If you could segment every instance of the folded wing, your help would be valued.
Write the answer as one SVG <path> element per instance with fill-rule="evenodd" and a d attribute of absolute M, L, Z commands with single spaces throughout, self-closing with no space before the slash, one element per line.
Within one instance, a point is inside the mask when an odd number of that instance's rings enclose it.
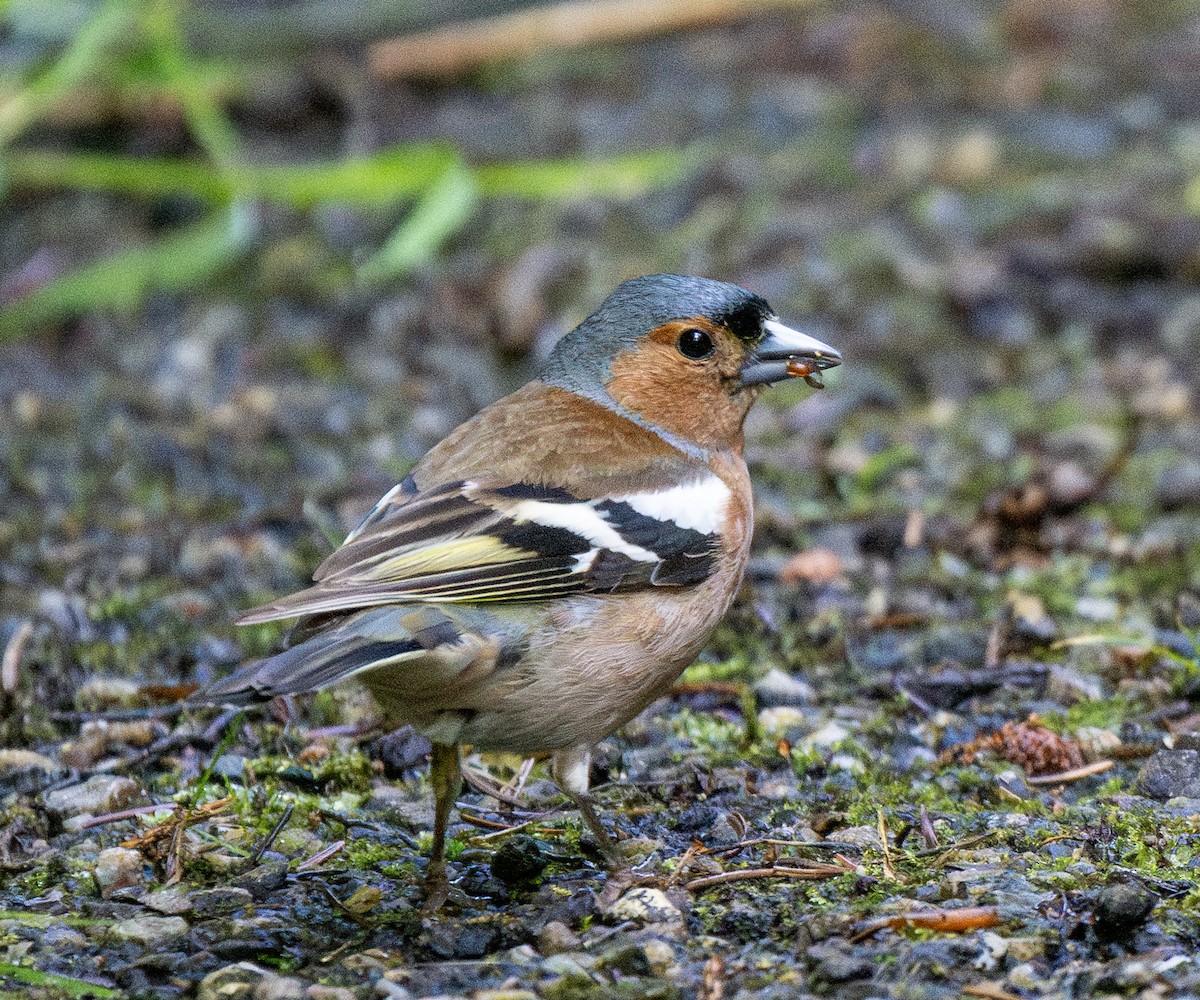
<path fill-rule="evenodd" d="M 713 572 L 719 540 L 718 530 L 728 491 L 720 480 L 708 473 L 704 479 L 665 491 L 586 500 L 557 487 L 533 484 L 486 487 L 468 480 L 445 484 L 422 493 L 408 480 L 391 490 L 314 574 L 315 586 L 247 613 L 239 620 L 244 624 L 406 602 L 451 603 L 537 601 L 581 593 L 607 593 L 659 586 L 686 586 L 700 583 Z"/>

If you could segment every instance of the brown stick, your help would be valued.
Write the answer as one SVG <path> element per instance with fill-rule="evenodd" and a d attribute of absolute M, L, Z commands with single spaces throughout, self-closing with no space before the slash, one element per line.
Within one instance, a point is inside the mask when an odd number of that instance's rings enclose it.
<path fill-rule="evenodd" d="M 984 906 L 952 909 L 938 909 L 882 918 L 868 923 L 850 937 L 849 941 L 856 942 L 864 939 L 883 929 L 901 930 L 907 928 L 918 928 L 944 932 L 959 933 L 996 926 L 1001 922 L 996 907 Z"/>
<path fill-rule="evenodd" d="M 766 878 L 793 878 L 805 880 L 822 880 L 847 874 L 848 869 L 839 865 L 831 864 L 816 864 L 805 868 L 777 866 L 767 868 L 739 869 L 693 879 L 684 884 L 689 890 L 698 891 L 717 885 L 734 882 Z"/>
<path fill-rule="evenodd" d="M 1004 989 L 996 983 L 985 983 L 968 984 L 961 987 L 962 995 L 980 998 L 984 1000 L 1023 1000 L 1020 996 Z"/>
<path fill-rule="evenodd" d="M 782 7 L 808 7 L 812 0 L 692 0 L 684 5 L 672 0 L 569 0 L 561 3 L 441 27 L 429 31 L 379 42 L 368 48 L 370 71 L 379 79 L 450 76 L 489 62 L 524 56 L 544 49 L 577 47 L 592 44 L 633 39 L 727 21 Z"/>
<path fill-rule="evenodd" d="M 1113 760 L 1100 760 L 1067 771 L 1051 774 L 1032 776 L 1026 777 L 1026 783 L 1032 786 L 1041 786 L 1071 783 L 1106 771 L 1115 766 Z"/>

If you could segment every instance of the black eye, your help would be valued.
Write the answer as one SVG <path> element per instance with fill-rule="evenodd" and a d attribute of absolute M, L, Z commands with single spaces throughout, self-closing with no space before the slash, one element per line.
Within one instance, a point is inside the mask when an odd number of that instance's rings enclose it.
<path fill-rule="evenodd" d="M 700 360 L 710 357 L 714 351 L 714 347 L 711 337 L 701 329 L 692 328 L 684 331 L 680 334 L 677 346 L 681 354 L 687 358 L 694 360 Z"/>

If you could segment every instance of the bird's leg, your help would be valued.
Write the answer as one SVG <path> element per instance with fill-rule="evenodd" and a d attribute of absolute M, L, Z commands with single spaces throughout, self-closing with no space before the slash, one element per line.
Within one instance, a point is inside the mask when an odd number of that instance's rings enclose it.
<path fill-rule="evenodd" d="M 626 868 L 627 864 L 618 847 L 601 822 L 588 791 L 591 752 L 588 746 L 572 746 L 555 752 L 552 759 L 552 773 L 555 781 L 573 802 L 598 844 L 611 869 L 618 870 Z"/>
<path fill-rule="evenodd" d="M 462 777 L 459 747 L 455 744 L 450 745 L 433 743 L 430 770 L 430 780 L 434 796 L 435 812 L 432 846 L 424 883 L 425 895 L 424 909 L 429 913 L 438 910 L 446 900 L 449 888 L 445 867 L 445 844 L 450 814 L 462 787 Z"/>

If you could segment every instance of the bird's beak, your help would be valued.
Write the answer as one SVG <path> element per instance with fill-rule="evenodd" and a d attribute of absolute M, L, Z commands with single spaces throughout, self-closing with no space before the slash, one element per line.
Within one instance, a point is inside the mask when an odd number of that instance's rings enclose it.
<path fill-rule="evenodd" d="M 842 356 L 837 350 L 811 337 L 790 328 L 774 319 L 764 321 L 766 336 L 754 349 L 741 369 L 740 378 L 742 387 L 773 383 L 788 377 L 802 377 L 811 386 L 823 388 L 821 373 L 842 363 Z"/>

